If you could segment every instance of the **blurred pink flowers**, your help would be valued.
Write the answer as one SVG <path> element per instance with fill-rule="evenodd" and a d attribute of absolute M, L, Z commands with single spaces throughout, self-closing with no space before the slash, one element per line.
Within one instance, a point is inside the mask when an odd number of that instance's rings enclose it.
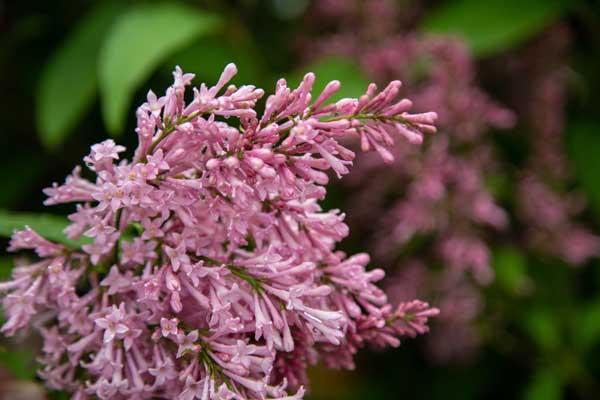
<path fill-rule="evenodd" d="M 1 331 L 9 336 L 33 326 L 44 338 L 41 376 L 49 387 L 72 393 L 75 399 L 175 398 L 180 399 L 301 399 L 305 392 L 307 367 L 321 359 L 330 367 L 353 367 L 353 356 L 363 345 L 398 346 L 399 339 L 427 332 L 427 321 L 439 311 L 413 299 L 393 307 L 375 283 L 384 277 L 382 269 L 367 270 L 368 254 L 349 256 L 334 248 L 349 233 L 339 210 L 323 211 L 318 203 L 326 195 L 327 169 L 340 176 L 348 173 L 355 153 L 339 142 L 350 135 L 359 138 L 363 150 L 375 150 L 388 162 L 395 161 L 389 150 L 398 136 L 411 142 L 421 142 L 424 132 L 434 132 L 435 113 L 410 114 L 410 100 L 396 100 L 401 84 L 395 80 L 381 91 L 371 84 L 363 97 L 327 104 L 327 100 L 341 85 L 335 80 L 313 101 L 311 91 L 315 76 L 308 73 L 295 91 L 279 80 L 275 93 L 267 98 L 263 116 L 256 115 L 255 104 L 265 93 L 253 86 L 226 86 L 237 70 L 230 63 L 215 86 L 193 88 L 193 99 L 187 104 L 183 97 L 194 76 L 175 69 L 174 82 L 162 98 L 149 91 L 148 100 L 137 111 L 139 144 L 131 161 L 119 159 L 125 148 L 110 140 L 94 145 L 84 162 L 96 175 L 96 181 L 84 180 L 78 167 L 65 183 L 45 189 L 48 205 L 70 202 L 79 203 L 66 232 L 70 238 L 87 237 L 92 241 L 78 250 L 49 242 L 30 229 L 14 234 L 9 250 L 35 250 L 40 260 L 14 268 L 12 280 L 0 284 L 7 321 Z"/>
<path fill-rule="evenodd" d="M 568 168 L 562 142 L 566 88 L 564 67 L 569 35 L 562 29 L 557 29 L 529 49 L 530 54 L 505 62 L 513 68 L 509 82 L 515 81 L 518 115 L 492 100 L 478 85 L 475 64 L 466 46 L 459 39 L 415 33 L 416 22 L 421 11 L 416 3 L 399 5 L 390 0 L 347 1 L 327 0 L 316 4 L 307 15 L 317 28 L 318 41 L 313 36 L 300 43 L 300 51 L 310 60 L 324 56 L 342 56 L 356 61 L 372 80 L 402 79 L 409 83 L 406 89 L 417 110 L 432 110 L 438 113 L 441 134 L 433 138 L 420 150 L 399 141 L 390 151 L 396 160 L 389 167 L 370 155 L 358 160 L 355 171 L 344 183 L 348 192 L 349 223 L 353 230 L 361 233 L 377 260 L 388 265 L 399 264 L 385 283 L 394 299 L 406 301 L 415 296 L 435 299 L 442 312 L 427 340 L 429 353 L 437 361 L 466 360 L 474 354 L 481 340 L 476 323 L 485 306 L 480 288 L 493 281 L 492 246 L 505 241 L 509 231 L 522 248 L 555 256 L 575 266 L 599 254 L 600 239 L 575 220 L 584 203 L 582 197 L 567 192 Z M 504 175 L 509 166 L 497 151 L 491 131 L 514 127 L 517 122 L 528 126 L 531 133 L 531 158 L 517 175 L 514 200 L 516 211 L 506 206 L 491 188 L 493 178 Z M 527 232 L 520 232 L 519 224 L 525 225 Z"/>

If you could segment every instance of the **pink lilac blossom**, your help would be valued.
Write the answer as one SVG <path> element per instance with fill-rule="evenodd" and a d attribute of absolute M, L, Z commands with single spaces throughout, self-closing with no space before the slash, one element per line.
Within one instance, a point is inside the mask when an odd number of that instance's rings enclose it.
<path fill-rule="evenodd" d="M 401 82 L 393 81 L 380 92 L 373 83 L 361 98 L 326 102 L 341 84 L 332 81 L 314 100 L 311 91 L 315 76 L 308 73 L 297 89 L 289 89 L 284 79 L 277 82 L 275 93 L 267 98 L 264 113 L 259 117 L 254 107 L 265 92 L 253 86 L 226 86 L 237 70 L 229 63 L 215 86 L 192 88 L 193 98 L 188 104 L 183 100 L 194 76 L 175 68 L 173 84 L 160 99 L 152 91 L 137 112 L 138 146 L 131 161 L 119 158 L 126 149 L 109 139 L 92 147 L 91 154 L 84 159 L 88 168 L 97 175 L 94 182 L 82 178 L 78 167 L 64 182 L 46 189 L 46 204 L 78 203 L 66 233 L 70 238 L 89 237 L 91 242 L 77 249 L 49 242 L 29 228 L 13 235 L 10 251 L 34 250 L 40 259 L 14 269 L 12 280 L 0 284 L 7 321 L 0 331 L 9 336 L 35 327 L 44 339 L 39 374 L 50 388 L 71 392 L 74 399 L 273 399 L 302 399 L 307 386 L 306 368 L 321 360 L 331 367 L 353 367 L 354 353 L 364 345 L 398 346 L 401 338 L 426 333 L 428 319 L 439 312 L 424 302 L 410 299 L 393 307 L 375 283 L 385 276 L 381 269 L 367 270 L 368 254 L 348 256 L 334 246 L 349 233 L 340 210 L 323 211 L 318 202 L 325 197 L 329 169 L 339 176 L 347 174 L 356 154 L 339 142 L 349 136 L 357 136 L 366 150 L 376 150 L 386 161 L 393 162 L 388 149 L 398 136 L 419 143 L 424 132 L 434 132 L 435 113 L 412 114 L 410 100 L 396 100 Z"/>
<path fill-rule="evenodd" d="M 516 74 L 534 77 L 525 83 L 528 95 L 522 100 L 523 120 L 531 132 L 530 144 L 531 151 L 521 174 L 517 190 L 518 209 L 520 217 L 527 225 L 526 239 L 533 248 L 545 254 L 549 254 L 562 259 L 570 265 L 580 265 L 600 253 L 600 238 L 596 235 L 581 221 L 580 214 L 585 210 L 586 200 L 584 196 L 571 189 L 573 177 L 564 147 L 565 116 L 569 70 L 568 65 L 571 36 L 566 26 L 558 25 L 549 30 L 541 37 L 527 47 L 527 57 L 520 57 L 509 64 Z"/>
<path fill-rule="evenodd" d="M 442 312 L 440 317 L 444 320 L 429 333 L 426 350 L 429 357 L 433 360 L 439 362 L 466 360 L 472 359 L 476 355 L 482 339 L 478 329 L 477 318 L 483 311 L 484 304 L 480 290 L 461 276 L 446 274 L 433 274 L 430 268 L 421 259 L 413 258 L 404 262 L 401 268 L 384 281 L 384 286 L 392 302 L 404 302 L 413 298 L 430 296 L 434 292 Z"/>
<path fill-rule="evenodd" d="M 429 336 L 427 343 L 432 357 L 439 361 L 464 360 L 473 355 L 479 341 L 475 323 L 484 302 L 478 287 L 489 284 L 494 276 L 491 266 L 491 252 L 488 238 L 509 227 L 509 215 L 500 206 L 486 185 L 486 179 L 500 166 L 488 133 L 491 129 L 510 128 L 515 122 L 514 114 L 491 99 L 477 84 L 475 64 L 466 46 L 458 39 L 414 34 L 409 21 L 396 22 L 392 16 L 401 14 L 395 3 L 384 0 L 360 2 L 362 8 L 389 9 L 378 18 L 368 14 L 363 18 L 348 8 L 338 17 L 344 20 L 358 18 L 351 31 L 346 28 L 347 24 L 333 25 L 332 34 L 306 43 L 303 49 L 308 59 L 331 55 L 343 56 L 357 61 L 369 77 L 377 81 L 400 78 L 409 82 L 407 88 L 416 109 L 433 109 L 439 114 L 438 126 L 444 134 L 433 138 L 421 150 L 398 142 L 390 151 L 395 160 L 390 168 L 368 154 L 358 161 L 353 174 L 344 183 L 349 191 L 350 225 L 365 237 L 371 238 L 368 244 L 377 260 L 386 264 L 399 263 L 395 273 L 401 277 L 417 263 L 428 284 L 419 289 L 419 296 L 439 299 L 447 308 L 435 322 L 440 333 L 433 341 Z M 335 11 L 343 12 L 329 1 L 312 11 L 313 18 L 326 18 Z M 410 246 L 426 237 L 426 245 L 398 258 L 400 249 Z M 473 305 L 466 311 L 457 300 L 458 293 L 468 294 Z M 391 292 L 419 286 L 410 280 L 397 289 L 390 287 Z M 376 32 L 369 28 L 375 23 L 384 28 Z M 463 332 L 452 337 L 443 333 L 448 331 Z M 410 14 L 419 13 L 411 9 Z"/>
<path fill-rule="evenodd" d="M 562 138 L 566 97 L 568 33 L 563 27 L 553 28 L 518 54 L 493 62 L 498 69 L 508 66 L 508 76 L 502 76 L 502 81 L 515 82 L 513 103 L 520 119 L 531 133 L 531 156 L 514 180 L 519 182 L 514 193 L 518 211 L 512 215 L 502 208 L 487 183 L 491 178 L 512 168 L 495 151 L 490 131 L 512 127 L 517 121 L 517 115 L 494 102 L 477 84 L 477 67 L 466 46 L 458 39 L 417 34 L 414 28 L 420 12 L 418 4 L 398 5 L 389 0 L 347 1 L 329 0 L 315 3 L 306 22 L 317 21 L 319 40 L 312 38 L 301 43 L 301 50 L 307 60 L 334 55 L 354 59 L 375 82 L 401 78 L 410 84 L 406 88 L 416 109 L 435 110 L 439 116 L 438 125 L 443 134 L 431 139 L 421 151 L 399 142 L 390 151 L 397 160 L 390 166 L 384 166 L 379 159 L 367 155 L 359 160 L 352 175 L 344 182 L 349 192 L 349 224 L 360 237 L 370 238 L 368 246 L 378 261 L 399 266 L 385 284 L 396 300 L 408 300 L 414 296 L 439 299 L 443 311 L 427 339 L 428 351 L 436 361 L 464 361 L 474 354 L 481 341 L 476 321 L 484 308 L 480 287 L 492 282 L 491 248 L 497 240 L 504 241 L 508 232 L 517 238 L 519 247 L 560 258 L 572 265 L 581 264 L 599 253 L 600 241 L 577 217 L 584 209 L 585 201 L 581 195 L 565 190 L 572 186 Z M 469 303 L 460 300 L 460 292 L 469 296 Z M 518 227 L 519 223 L 527 227 L 524 236 Z M 326 26 L 325 34 L 319 29 Z"/>

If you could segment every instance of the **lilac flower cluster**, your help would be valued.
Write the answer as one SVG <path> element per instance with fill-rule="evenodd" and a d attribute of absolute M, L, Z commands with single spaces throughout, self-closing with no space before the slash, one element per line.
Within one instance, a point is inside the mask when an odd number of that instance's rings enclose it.
<path fill-rule="evenodd" d="M 508 227 L 509 215 L 500 206 L 486 185 L 486 180 L 498 166 L 492 143 L 486 133 L 491 128 L 506 128 L 514 122 L 514 115 L 495 103 L 476 85 L 471 58 L 465 46 L 455 39 L 419 37 L 411 35 L 392 39 L 369 55 L 372 76 L 377 79 L 393 76 L 408 77 L 415 73 L 414 68 L 429 59 L 429 63 L 421 73 L 420 83 L 408 88 L 417 107 L 440 110 L 439 126 L 444 134 L 434 138 L 420 152 L 399 143 L 392 151 L 396 160 L 389 170 L 377 160 L 369 156 L 357 164 L 356 173 L 348 182 L 351 189 L 360 193 L 350 205 L 351 215 L 362 219 L 352 219 L 360 226 L 368 219 L 380 221 L 377 231 L 372 232 L 371 248 L 378 260 L 391 264 L 399 249 L 421 237 L 428 237 L 428 247 L 400 261 L 399 269 L 417 265 L 430 270 L 426 286 L 421 286 L 421 295 L 437 297 L 447 307 L 428 341 L 430 353 L 436 360 L 465 359 L 470 357 L 477 341 L 475 322 L 484 303 L 477 286 L 488 285 L 493 279 L 489 238 Z M 375 175 L 392 175 L 377 182 L 367 177 Z M 468 293 L 471 300 L 464 302 L 461 294 Z M 397 193 L 390 204 L 389 193 Z M 452 338 L 444 333 L 454 331 Z M 360 214 L 354 210 L 369 210 Z M 398 194 L 397 186 L 404 188 Z M 363 207 L 366 202 L 372 207 Z"/>
<path fill-rule="evenodd" d="M 374 284 L 385 276 L 381 269 L 367 270 L 368 254 L 349 256 L 335 249 L 335 244 L 349 234 L 339 210 L 323 211 L 318 202 L 326 195 L 327 170 L 346 175 L 355 155 L 339 141 L 347 136 L 358 136 L 364 150 L 375 150 L 390 162 L 394 135 L 419 143 L 424 132 L 434 132 L 435 113 L 411 114 L 409 99 L 396 100 L 401 82 L 393 81 L 379 93 L 372 83 L 363 97 L 327 103 L 341 85 L 334 80 L 313 100 L 311 91 L 315 77 L 309 73 L 294 91 L 281 79 L 274 94 L 268 97 L 261 117 L 254 108 L 265 92 L 252 86 L 226 86 L 237 70 L 229 63 L 215 86 L 193 88 L 193 99 L 186 104 L 185 93 L 194 76 L 175 69 L 174 82 L 162 98 L 149 91 L 146 102 L 137 111 L 138 146 L 131 162 L 120 158 L 125 149 L 110 139 L 93 146 L 84 163 L 96 176 L 95 181 L 86 180 L 77 167 L 65 183 L 46 188 L 47 204 L 78 203 L 66 233 L 71 238 L 91 238 L 79 249 L 50 242 L 28 228 L 13 235 L 9 250 L 34 250 L 38 260 L 15 267 L 11 281 L 0 284 L 7 321 L 0 331 L 10 336 L 33 326 L 43 337 L 40 375 L 50 388 L 69 391 L 75 399 L 147 399 L 151 398 L 204 399 L 303 399 L 307 367 L 320 360 L 330 367 L 352 368 L 355 352 L 366 344 L 399 346 L 399 338 L 427 333 L 427 320 L 439 311 L 416 299 L 391 307 L 384 292 Z"/>
<path fill-rule="evenodd" d="M 571 191 L 572 182 L 563 142 L 569 36 L 565 27 L 554 27 L 519 53 L 508 55 L 495 65 L 509 70 L 498 80 L 515 83 L 511 100 L 518 115 L 495 103 L 477 84 L 476 65 L 465 45 L 459 39 L 415 33 L 414 25 L 421 11 L 417 1 L 400 6 L 391 0 L 348 1 L 326 0 L 313 5 L 306 22 L 317 22 L 319 41 L 312 38 L 300 44 L 306 59 L 335 55 L 355 60 L 375 82 L 399 79 L 409 82 L 407 90 L 417 109 L 435 110 L 439 115 L 439 128 L 444 134 L 434 138 L 421 150 L 400 142 L 390 150 L 396 161 L 390 166 L 368 155 L 357 162 L 354 173 L 344 182 L 351 193 L 348 206 L 352 230 L 369 239 L 371 251 L 378 260 L 390 265 L 396 260 L 399 266 L 386 283 L 391 298 L 399 302 L 415 296 L 437 299 L 442 313 L 427 340 L 429 353 L 437 361 L 464 360 L 473 355 L 481 341 L 477 323 L 485 305 L 480 288 L 494 279 L 491 263 L 492 248 L 497 241 L 504 243 L 509 232 L 520 249 L 559 258 L 571 265 L 579 265 L 600 253 L 600 238 L 591 232 L 578 217 L 585 208 L 585 199 L 581 194 Z M 490 130 L 512 127 L 518 120 L 527 131 L 530 151 L 524 164 L 516 170 L 497 154 Z M 515 214 L 510 214 L 501 204 L 488 183 L 496 176 L 507 176 L 512 173 L 517 184 L 514 191 Z M 398 253 L 409 245 L 414 251 Z M 329 33 L 321 33 L 324 25 Z"/>
<path fill-rule="evenodd" d="M 506 57 L 511 72 L 518 76 L 532 77 L 526 82 L 520 82 L 520 95 L 513 94 L 523 111 L 522 120 L 531 133 L 529 140 L 530 151 L 519 180 L 517 191 L 518 210 L 520 218 L 527 226 L 526 239 L 530 247 L 544 254 L 548 254 L 562 259 L 570 265 L 580 265 L 600 253 L 600 238 L 589 229 L 579 216 L 586 208 L 585 196 L 573 189 L 573 174 L 565 151 L 564 140 L 569 69 L 569 55 L 571 44 L 571 34 L 565 25 L 555 25 L 525 48 L 526 55 L 512 54 Z M 523 87 L 527 95 L 522 95 Z"/>
<path fill-rule="evenodd" d="M 427 341 L 430 355 L 439 361 L 469 359 L 479 343 L 475 322 L 484 305 L 479 286 L 486 285 L 493 280 L 489 237 L 507 228 L 510 216 L 500 206 L 486 185 L 486 178 L 499 166 L 488 131 L 510 127 L 516 122 L 514 114 L 494 101 L 477 85 L 474 62 L 466 46 L 458 39 L 422 35 L 411 32 L 410 21 L 402 19 L 397 5 L 387 0 L 372 0 L 365 2 L 351 2 L 353 7 L 338 7 L 335 0 L 328 0 L 313 7 L 310 18 L 334 21 L 356 20 L 354 24 L 334 24 L 331 35 L 305 43 L 303 50 L 309 59 L 327 55 L 340 55 L 357 61 L 368 76 L 377 81 L 400 78 L 410 83 L 407 87 L 416 109 L 432 109 L 439 114 L 439 128 L 444 134 L 431 139 L 421 150 L 399 142 L 390 150 L 395 160 L 389 167 L 369 155 L 358 161 L 354 173 L 344 182 L 351 193 L 348 206 L 351 226 L 370 240 L 368 244 L 377 260 L 390 265 L 396 261 L 398 265 L 387 285 L 393 298 L 405 300 L 412 294 L 438 299 L 445 307 Z M 426 246 L 410 253 L 398 258 L 399 250 L 426 237 Z M 408 14 L 417 15 L 419 10 L 409 7 Z M 366 8 L 373 13 L 359 13 Z"/>

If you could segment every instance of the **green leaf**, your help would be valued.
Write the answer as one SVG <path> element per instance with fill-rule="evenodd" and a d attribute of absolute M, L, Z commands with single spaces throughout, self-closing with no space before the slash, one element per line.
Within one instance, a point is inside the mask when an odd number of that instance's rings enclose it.
<path fill-rule="evenodd" d="M 487 55 L 498 52 L 519 44 L 536 34 L 555 20 L 566 9 L 570 2 L 566 0 L 489 0 L 485 1 L 475 0 L 454 0 L 445 2 L 426 16 L 422 27 L 426 32 L 440 34 L 453 34 L 461 37 L 466 40 L 474 53 L 479 56 Z"/>
<path fill-rule="evenodd" d="M 37 126 L 41 141 L 48 148 L 56 148 L 64 139 L 90 106 L 95 96 L 97 85 L 97 68 L 98 54 L 105 35 L 119 12 L 123 8 L 122 3 L 111 2 L 101 2 L 84 17 L 62 45 L 53 55 L 43 69 L 37 92 L 37 103 L 36 114 Z"/>
<path fill-rule="evenodd" d="M 596 343 L 600 340 L 600 301 L 598 301 L 580 307 L 577 313 L 577 318 L 574 331 L 574 336 L 575 344 L 581 349 L 585 350 Z"/>
<path fill-rule="evenodd" d="M 236 64 L 239 73 L 231 80 L 235 84 L 252 84 L 256 85 L 263 75 L 264 71 L 264 66 L 260 61 L 259 57 L 254 48 L 246 41 L 236 39 L 235 43 L 231 38 L 218 38 L 212 35 L 200 39 L 193 44 L 178 52 L 171 57 L 166 65 L 168 72 L 172 71 L 174 65 L 179 65 L 184 71 L 196 74 L 196 79 L 209 85 L 216 83 L 225 66 L 232 62 Z"/>
<path fill-rule="evenodd" d="M 314 63 L 304 67 L 292 75 L 289 79 L 289 86 L 294 87 L 300 83 L 305 73 L 311 72 L 315 73 L 316 77 L 313 93 L 314 100 L 331 80 L 339 80 L 341 84 L 341 88 L 335 95 L 330 98 L 330 101 L 336 101 L 342 98 L 351 97 L 358 97 L 365 93 L 369 82 L 365 75 L 357 65 L 351 61 L 340 57 L 332 57 L 319 60 Z"/>
<path fill-rule="evenodd" d="M 11 275 L 11 273 L 13 265 L 13 261 L 11 257 L 0 257 L 0 281 L 3 281 L 8 279 Z"/>
<path fill-rule="evenodd" d="M 202 35 L 214 32 L 220 24 L 220 19 L 216 16 L 182 4 L 174 3 L 145 4 L 134 8 L 119 18 L 109 33 L 101 52 L 99 63 L 99 82 L 102 99 L 102 108 L 104 120 L 110 133 L 117 134 L 122 132 L 127 109 L 134 93 L 153 71 L 159 65 L 171 54 L 180 49 Z"/>
<path fill-rule="evenodd" d="M 510 247 L 498 248 L 494 253 L 493 263 L 496 275 L 496 282 L 505 290 L 514 294 L 521 294 L 526 290 L 530 283 L 526 270 L 527 264 L 525 256 L 518 249 Z"/>
<path fill-rule="evenodd" d="M 90 241 L 86 238 L 82 238 L 78 240 L 70 240 L 63 232 L 69 223 L 67 219 L 63 217 L 53 215 L 11 212 L 4 210 L 0 210 L 0 236 L 10 237 L 15 230 L 22 230 L 26 225 L 30 227 L 42 236 L 49 240 L 65 244 L 74 247 L 78 247 Z"/>
<path fill-rule="evenodd" d="M 557 319 L 555 314 L 552 310 L 545 308 L 535 308 L 528 311 L 523 320 L 524 327 L 535 343 L 542 349 L 546 351 L 555 349 L 559 347 L 561 343 L 561 337 Z"/>
<path fill-rule="evenodd" d="M 496 172 L 486 177 L 484 183 L 486 188 L 491 195 L 498 201 L 506 200 L 512 196 L 512 183 L 507 173 L 503 172 Z"/>
<path fill-rule="evenodd" d="M 536 371 L 525 391 L 524 400 L 558 400 L 562 398 L 562 384 L 561 377 L 553 369 L 545 368 Z"/>
<path fill-rule="evenodd" d="M 598 149 L 600 149 L 600 123 L 590 120 L 581 120 L 573 122 L 568 128 L 568 133 L 567 138 L 570 157 L 574 164 L 578 178 L 587 193 L 589 201 L 597 218 L 600 220 L 600 157 L 598 157 Z"/>
<path fill-rule="evenodd" d="M 72 398 L 68 392 L 60 391 L 55 391 L 53 390 L 48 392 L 48 399 L 51 400 L 68 400 Z"/>
<path fill-rule="evenodd" d="M 35 359 L 32 351 L 22 346 L 16 350 L 13 348 L 10 349 L 0 345 L 0 365 L 9 370 L 14 376 L 16 378 L 24 380 L 33 380 L 36 375 Z"/>

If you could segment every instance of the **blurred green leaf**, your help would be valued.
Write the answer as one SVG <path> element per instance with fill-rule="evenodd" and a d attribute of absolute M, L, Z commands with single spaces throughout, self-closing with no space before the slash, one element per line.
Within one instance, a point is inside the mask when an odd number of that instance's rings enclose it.
<path fill-rule="evenodd" d="M 82 238 L 78 240 L 72 240 L 67 238 L 63 231 L 69 223 L 66 218 L 58 216 L 46 214 L 39 214 L 12 212 L 4 210 L 0 210 L 0 236 L 10 237 L 14 231 L 22 229 L 27 225 L 44 237 L 50 240 L 72 246 L 77 247 L 90 241 L 86 238 Z"/>
<path fill-rule="evenodd" d="M 48 394 L 48 399 L 53 400 L 68 400 L 72 398 L 68 392 L 60 391 L 49 391 Z"/>
<path fill-rule="evenodd" d="M 578 178 L 586 191 L 590 203 L 596 215 L 600 220 L 600 179 L 599 175 L 600 167 L 600 158 L 597 153 L 600 148 L 600 123 L 590 120 L 580 120 L 573 123 L 569 126 L 567 138 L 570 156 L 575 166 Z"/>
<path fill-rule="evenodd" d="M 42 143 L 48 148 L 54 148 L 60 144 L 89 107 L 93 101 L 97 85 L 97 61 L 100 48 L 106 33 L 119 12 L 123 9 L 122 3 L 110 2 L 101 2 L 82 19 L 44 67 L 37 91 L 37 106 L 36 111 L 37 127 Z"/>
<path fill-rule="evenodd" d="M 525 255 L 515 248 L 511 247 L 498 248 L 494 253 L 493 263 L 496 275 L 496 282 L 505 290 L 514 294 L 520 294 L 526 289 L 529 282 L 526 269 L 527 263 Z"/>
<path fill-rule="evenodd" d="M 311 398 L 317 399 L 338 400 L 353 400 L 364 399 L 364 396 L 360 396 L 367 390 L 363 377 L 353 371 L 336 370 L 328 369 L 321 365 L 309 369 L 308 372 L 311 385 Z M 373 391 L 371 399 L 375 400 L 383 398 Z"/>
<path fill-rule="evenodd" d="M 6 280 L 10 277 L 13 265 L 13 261 L 11 257 L 0 257 L 0 281 L 5 280 Z"/>
<path fill-rule="evenodd" d="M 524 400 L 558 400 L 562 398 L 562 384 L 561 377 L 552 369 L 548 368 L 544 368 L 536 371 L 528 385 L 523 396 Z"/>
<path fill-rule="evenodd" d="M 507 173 L 501 172 L 496 172 L 485 177 L 485 186 L 488 191 L 497 201 L 504 200 L 512 196 L 512 190 L 511 185 L 512 183 Z"/>
<path fill-rule="evenodd" d="M 36 375 L 35 360 L 32 351 L 20 346 L 16 351 L 14 348 L 7 348 L 1 345 L 0 346 L 0 364 L 11 372 L 14 376 L 16 378 L 24 380 L 33 380 Z"/>
<path fill-rule="evenodd" d="M 101 52 L 99 62 L 99 82 L 102 99 L 102 108 L 104 120 L 110 133 L 117 134 L 122 132 L 126 112 L 135 90 L 147 79 L 154 69 L 171 54 L 198 37 L 215 31 L 220 24 L 220 19 L 215 15 L 206 13 L 192 7 L 177 3 L 143 4 L 130 10 L 119 19 L 110 31 Z"/>
<path fill-rule="evenodd" d="M 341 84 L 341 89 L 328 101 L 336 101 L 342 98 L 351 97 L 358 97 L 365 93 L 369 82 L 365 75 L 361 70 L 358 65 L 346 59 L 338 57 L 332 57 L 319 60 L 302 68 L 303 69 L 291 75 L 289 79 L 289 87 L 295 87 L 299 84 L 306 73 L 311 72 L 315 73 L 316 77 L 313 92 L 313 98 L 316 98 L 329 82 L 333 80 L 339 80 Z"/>
<path fill-rule="evenodd" d="M 423 29 L 427 32 L 439 34 L 455 34 L 466 40 L 475 54 L 481 56 L 504 50 L 518 44 L 539 32 L 545 27 L 552 22 L 566 9 L 570 2 L 566 0 L 530 0 L 526 1 L 514 0 L 454 0 L 445 2 L 428 14 L 423 23 Z"/>
<path fill-rule="evenodd" d="M 559 347 L 561 341 L 561 337 L 559 329 L 559 324 L 556 315 L 556 313 L 549 309 L 538 307 L 527 311 L 527 314 L 524 315 L 523 321 L 524 327 L 535 343 L 542 349 L 546 351 L 555 349 Z"/>
<path fill-rule="evenodd" d="M 262 77 L 264 67 L 259 61 L 258 54 L 247 41 L 238 41 L 234 42 L 228 38 L 216 38 L 212 35 L 201 39 L 192 45 L 178 52 L 172 57 L 167 65 L 168 71 L 172 71 L 174 65 L 179 65 L 184 71 L 195 73 L 198 79 L 210 85 L 216 83 L 225 66 L 229 63 L 234 62 L 238 69 L 238 73 L 231 81 L 237 84 L 256 84 Z"/>
<path fill-rule="evenodd" d="M 596 343 L 600 340 L 600 300 L 593 303 L 579 307 L 577 314 L 577 319 L 574 325 L 574 338 L 576 346 L 581 349 L 587 349 Z"/>

